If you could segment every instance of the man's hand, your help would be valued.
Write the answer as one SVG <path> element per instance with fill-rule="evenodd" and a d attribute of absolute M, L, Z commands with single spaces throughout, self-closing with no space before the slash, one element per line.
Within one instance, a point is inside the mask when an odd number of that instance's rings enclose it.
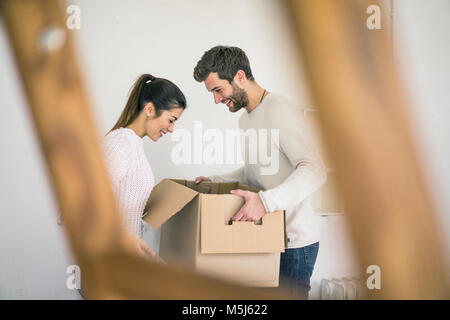
<path fill-rule="evenodd" d="M 195 181 L 196 184 L 200 183 L 202 181 L 212 181 L 208 178 L 203 176 L 200 176 L 196 178 Z"/>
<path fill-rule="evenodd" d="M 258 194 L 254 192 L 241 190 L 240 189 L 230 191 L 230 193 L 236 195 L 244 197 L 245 203 L 232 219 L 234 221 L 258 221 L 266 212 L 263 204 Z"/>

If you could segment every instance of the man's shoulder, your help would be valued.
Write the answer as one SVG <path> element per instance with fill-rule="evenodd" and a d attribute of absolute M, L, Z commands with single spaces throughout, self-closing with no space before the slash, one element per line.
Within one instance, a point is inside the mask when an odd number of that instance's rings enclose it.
<path fill-rule="evenodd" d="M 267 97 L 268 99 L 267 103 L 269 108 L 265 108 L 271 110 L 269 111 L 282 110 L 288 111 L 291 110 L 301 110 L 303 109 L 299 103 L 295 103 L 294 100 L 293 100 L 275 92 L 272 92 L 274 93 L 270 93 Z"/>
<path fill-rule="evenodd" d="M 293 117 L 295 118 L 303 115 L 303 109 L 301 105 L 292 101 L 284 96 L 277 93 L 272 93 L 267 97 L 271 99 L 267 101 L 268 103 L 264 109 L 264 111 L 266 114 L 266 119 L 270 121 L 276 121 L 279 119 L 286 119 L 286 117 L 292 118 Z"/>

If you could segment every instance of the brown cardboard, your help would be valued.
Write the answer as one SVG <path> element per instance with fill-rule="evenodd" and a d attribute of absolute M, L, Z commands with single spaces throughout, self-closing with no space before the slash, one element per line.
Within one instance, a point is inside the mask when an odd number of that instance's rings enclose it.
<path fill-rule="evenodd" d="M 151 226 L 156 229 L 173 215 L 179 211 L 199 193 L 191 189 L 187 188 L 176 182 L 177 180 L 164 179 L 157 185 L 153 189 L 146 206 L 146 211 L 147 213 L 151 211 L 151 214 L 145 214 L 144 220 Z"/>
<path fill-rule="evenodd" d="M 200 194 L 200 204 L 202 212 L 201 217 L 201 253 L 262 253 L 279 252 L 284 251 L 284 232 L 277 233 L 284 222 L 284 217 L 282 212 L 278 212 L 267 214 L 262 218 L 262 223 L 258 225 L 253 222 L 243 221 L 233 221 L 230 225 L 228 222 L 240 208 L 244 203 L 243 197 L 229 194 L 222 195 Z"/>
<path fill-rule="evenodd" d="M 221 183 L 203 182 L 196 185 L 193 181 L 164 179 L 153 190 L 147 205 L 148 213 L 143 219 L 154 228 L 158 228 L 162 223 L 160 246 L 160 256 L 169 263 L 180 264 L 194 270 L 240 283 L 240 284 L 257 287 L 262 286 L 278 286 L 278 281 L 280 252 L 284 251 L 285 244 L 284 227 L 284 213 L 280 211 L 267 214 L 258 222 L 229 222 L 244 203 L 244 199 L 240 196 L 229 194 L 230 190 L 241 189 L 257 192 L 258 189 L 236 183 Z"/>

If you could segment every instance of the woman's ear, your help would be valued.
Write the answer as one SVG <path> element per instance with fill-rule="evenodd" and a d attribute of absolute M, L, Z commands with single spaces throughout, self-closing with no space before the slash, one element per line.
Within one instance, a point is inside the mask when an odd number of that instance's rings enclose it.
<path fill-rule="evenodd" d="M 145 105 L 144 110 L 145 114 L 147 118 L 153 116 L 155 113 L 155 109 L 153 104 L 151 103 L 153 102 L 149 102 Z"/>

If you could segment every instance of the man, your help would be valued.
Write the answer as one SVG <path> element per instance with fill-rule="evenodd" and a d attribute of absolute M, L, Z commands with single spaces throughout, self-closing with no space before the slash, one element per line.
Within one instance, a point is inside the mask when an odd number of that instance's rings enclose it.
<path fill-rule="evenodd" d="M 236 221 L 258 221 L 264 214 L 279 210 L 285 210 L 286 220 L 287 248 L 281 255 L 280 268 L 280 285 L 294 295 L 307 298 L 310 288 L 310 281 L 319 248 L 319 234 L 309 197 L 326 182 L 326 171 L 320 156 L 311 142 L 305 126 L 301 109 L 289 103 L 281 96 L 263 89 L 254 79 L 247 56 L 241 49 L 234 47 L 217 46 L 204 53 L 194 70 L 194 77 L 196 81 L 205 83 L 206 89 L 213 94 L 214 102 L 226 104 L 230 112 L 236 112 L 242 108 L 246 110 L 239 119 L 239 127 L 243 130 L 279 130 L 279 141 L 270 141 L 271 148 L 278 148 L 279 164 L 278 170 L 271 174 L 263 174 L 263 163 L 249 163 L 247 158 L 243 167 L 228 174 L 208 177 L 196 177 L 196 183 L 206 180 L 217 182 L 227 182 L 236 181 L 265 190 L 258 193 L 234 189 L 231 193 L 245 198 L 245 203 L 232 219 Z"/>

